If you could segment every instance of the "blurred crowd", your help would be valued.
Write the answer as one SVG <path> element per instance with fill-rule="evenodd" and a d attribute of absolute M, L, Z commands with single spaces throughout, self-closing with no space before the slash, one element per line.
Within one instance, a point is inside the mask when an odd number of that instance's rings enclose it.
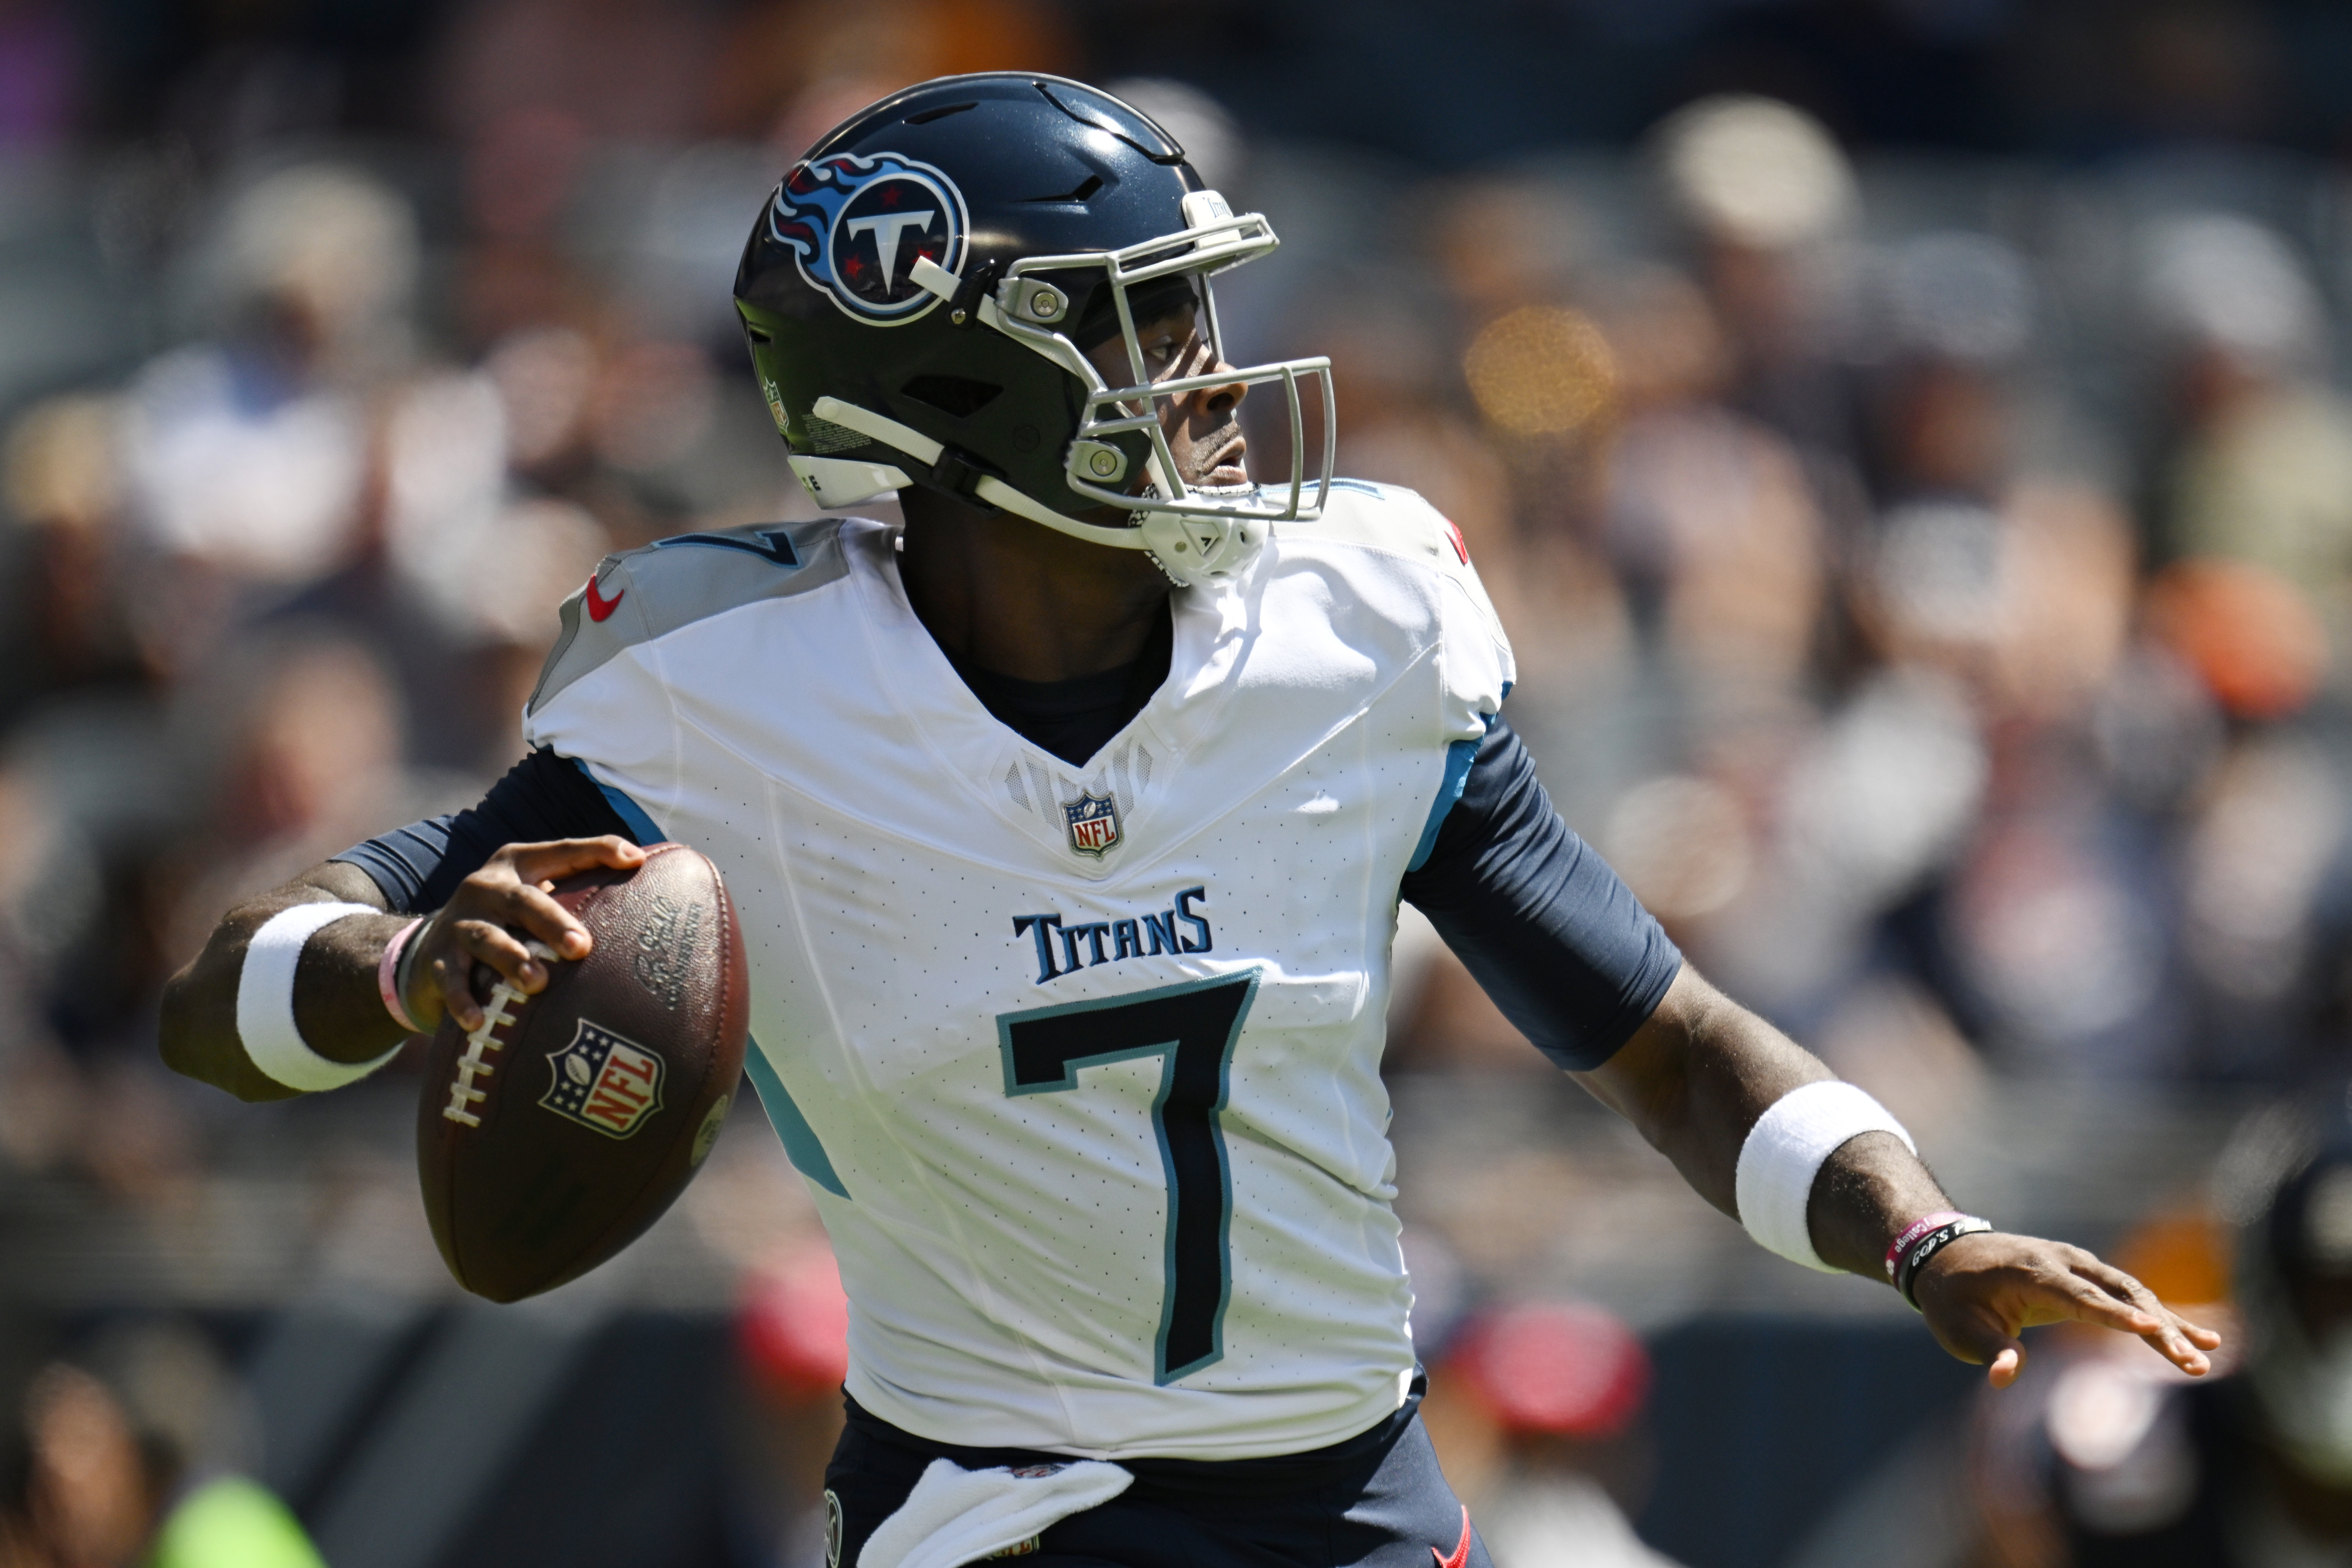
<path fill-rule="evenodd" d="M 1211 182 L 1270 216 L 1286 248 L 1220 289 L 1242 358 L 1331 354 L 1346 474 L 1418 489 L 1459 524 L 1518 652 L 1509 707 L 1570 822 L 1601 848 L 1705 973 L 1802 1037 L 1926 1133 L 2019 1082 L 2309 1097 L 2341 1078 L 2352 1008 L 2352 408 L 2346 387 L 2352 205 L 2336 174 L 2262 154 L 2153 156 L 2104 167 L 1848 153 L 1818 118 L 1751 92 L 1694 97 L 1628 148 L 1433 172 L 1358 149 L 1260 135 L 1200 88 L 1155 75 L 1107 81 L 1168 124 Z M 689 530 L 810 515 L 746 370 L 726 292 L 750 218 L 782 167 L 831 123 L 896 85 L 946 71 L 1020 67 L 1108 75 L 1040 0 L 884 0 L 836 10 L 786 0 L 684 8 L 635 0 L 489 0 L 436 12 L 400 135 L 337 121 L 366 78 L 306 70 L 301 55 L 225 45 L 182 73 L 145 132 L 105 141 L 75 133 L 76 30 L 63 7 L 0 0 L 0 1274 L 10 1193 L 66 1190 L 170 1228 L 257 1124 L 154 1061 L 156 994 L 227 904 L 387 826 L 468 804 L 519 752 L 517 721 L 566 596 L 605 552 Z M 1479 1286 L 1423 1321 L 1433 1429 L 1513 1568 L 1572 1538 L 1590 1562 L 1656 1563 L 1623 1524 L 1641 1496 L 1642 1343 L 1593 1308 L 1517 1308 Z M 234 1469 L 237 1398 L 218 1346 L 156 1322 L 19 1336 L 0 1289 L 0 1564 L 127 1562 L 207 1456 Z M 1408 910 L 1391 1065 L 1400 1076 L 1548 1073 Z M 813 1301 L 800 1265 L 751 1290 L 742 1353 L 777 1386 L 776 1462 L 803 1492 L 830 1424 L 831 1351 L 799 1344 Z M 732 1258 L 756 1281 L 808 1239 L 797 1209 Z M 294 1528 L 264 1493 L 209 1504 L 250 1542 Z M 2009 1563 L 2064 1562 L 2018 1482 Z M 1286 468 L 1286 430 L 1252 427 L 1261 473 Z M 775 1535 L 805 1558 L 811 1521 L 793 1513 Z M 2227 1295 L 2225 1261 L 2183 1288 Z"/>
<path fill-rule="evenodd" d="M 2293 1085 L 2336 1070 L 2345 1030 L 2352 759 L 2344 723 L 2352 654 L 2352 409 L 2331 379 L 2336 327 L 2324 284 L 2346 266 L 2246 211 L 1995 174 L 1957 199 L 1915 170 L 1889 192 L 1926 213 L 1873 216 L 1871 188 L 1816 121 L 1772 100 L 1730 95 L 1691 105 L 1655 130 L 1635 190 L 1527 172 L 1426 192 L 1434 238 L 1412 283 L 1370 279 L 1317 324 L 1339 363 L 1347 469 L 1414 486 L 1459 521 L 1516 641 L 1522 678 L 1509 707 L 1570 820 L 1600 846 L 1703 969 L 1909 1111 L 1979 1073 Z M 1507 1043 L 1444 968 L 1403 1042 L 1413 1062 L 1499 1058 Z"/>

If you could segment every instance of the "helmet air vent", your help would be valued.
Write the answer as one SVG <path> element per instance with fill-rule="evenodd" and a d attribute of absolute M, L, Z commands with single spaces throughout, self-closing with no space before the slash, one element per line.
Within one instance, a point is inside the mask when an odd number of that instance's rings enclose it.
<path fill-rule="evenodd" d="M 1033 79 L 1039 93 L 1073 120 L 1117 137 L 1157 164 L 1172 167 L 1185 162 L 1185 152 L 1166 132 L 1116 98 L 1080 83 L 1049 79 Z"/>
<path fill-rule="evenodd" d="M 871 438 L 864 434 L 823 418 L 814 414 L 803 416 L 803 426 L 813 454 L 828 455 L 864 447 L 871 443 Z"/>
<path fill-rule="evenodd" d="M 1103 188 L 1105 182 L 1100 174 L 1090 174 L 1072 190 L 1064 194 L 1024 198 L 1024 205 L 1058 204 L 1063 205 L 1083 205 Z"/>
<path fill-rule="evenodd" d="M 923 125 L 952 115 L 977 108 L 979 103 L 975 100 L 960 102 L 940 106 L 906 117 L 902 123 L 911 125 Z"/>
<path fill-rule="evenodd" d="M 901 385 L 901 395 L 958 419 L 968 418 L 994 400 L 1003 390 L 1000 385 L 968 377 L 928 373 L 912 378 Z"/>

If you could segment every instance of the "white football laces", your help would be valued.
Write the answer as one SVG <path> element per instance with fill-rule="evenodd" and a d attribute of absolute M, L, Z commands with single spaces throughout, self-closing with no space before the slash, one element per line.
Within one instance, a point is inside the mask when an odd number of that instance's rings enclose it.
<path fill-rule="evenodd" d="M 491 1077 L 495 1069 L 485 1055 L 503 1048 L 503 1043 L 494 1037 L 496 1030 L 515 1021 L 515 1015 L 508 1011 L 509 1004 L 525 1004 L 529 995 L 502 976 L 494 987 L 479 1025 L 467 1035 L 467 1052 L 457 1062 L 448 1100 L 442 1112 L 445 1119 L 470 1127 L 478 1127 L 481 1120 L 467 1107 L 486 1100 L 487 1091 L 475 1087 L 477 1079 Z M 530 955 L 549 963 L 561 962 L 559 953 L 534 938 L 524 944 Z"/>

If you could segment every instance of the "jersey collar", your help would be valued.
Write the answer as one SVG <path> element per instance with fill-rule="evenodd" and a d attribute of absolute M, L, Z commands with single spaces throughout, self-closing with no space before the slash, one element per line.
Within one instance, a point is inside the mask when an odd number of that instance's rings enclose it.
<path fill-rule="evenodd" d="M 898 571 L 895 530 L 875 526 L 843 534 L 877 668 L 894 672 L 883 693 L 949 772 L 996 813 L 1049 848 L 1076 874 L 1097 880 L 1141 858 L 1133 835 L 1148 836 L 1158 804 L 1169 798 L 1190 751 L 1212 732 L 1235 686 L 1250 630 L 1255 568 L 1241 579 L 1172 593 L 1170 674 L 1139 711 L 1087 764 L 1076 768 L 1028 742 L 986 710 L 914 613 Z M 1037 798 L 1041 788 L 1056 796 L 1119 791 L 1129 843 L 1098 860 L 1074 854 Z M 1024 809 L 1006 778 L 1017 769 L 1030 809 Z M 1126 765 L 1137 745 L 1151 754 L 1148 770 Z"/>

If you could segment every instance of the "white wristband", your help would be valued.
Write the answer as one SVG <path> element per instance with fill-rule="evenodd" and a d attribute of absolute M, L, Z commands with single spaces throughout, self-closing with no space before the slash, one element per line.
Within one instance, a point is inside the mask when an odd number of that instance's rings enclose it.
<path fill-rule="evenodd" d="M 239 978 L 236 1004 L 237 1029 L 248 1058 L 265 1075 L 285 1087 L 312 1092 L 339 1088 L 365 1077 L 390 1060 L 400 1046 L 368 1062 L 349 1065 L 320 1056 L 303 1040 L 294 1016 L 293 994 L 296 973 L 305 943 L 320 928 L 352 915 L 383 913 L 362 903 L 308 902 L 287 909 L 262 924 L 248 942 Z"/>
<path fill-rule="evenodd" d="M 1916 1153 L 1916 1145 L 1904 1127 L 1870 1095 L 1849 1082 L 1824 1080 L 1800 1087 L 1775 1101 L 1755 1123 L 1742 1146 L 1736 1171 L 1736 1203 L 1741 1223 L 1757 1243 L 1786 1258 L 1822 1272 L 1841 1272 L 1820 1258 L 1811 1243 L 1806 1216 L 1811 1190 L 1821 1166 L 1836 1150 L 1853 1138 L 1874 1131 L 1893 1133 Z"/>

